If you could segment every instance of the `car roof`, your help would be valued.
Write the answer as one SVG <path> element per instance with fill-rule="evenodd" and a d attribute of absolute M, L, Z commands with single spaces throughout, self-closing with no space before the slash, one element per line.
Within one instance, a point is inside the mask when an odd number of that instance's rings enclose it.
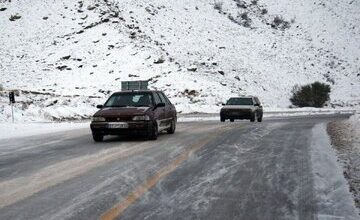
<path fill-rule="evenodd" d="M 238 98 L 258 98 L 254 96 L 240 96 L 238 97 L 232 97 L 229 99 L 235 98 L 233 99 Z"/>
<path fill-rule="evenodd" d="M 152 90 L 123 90 L 125 91 L 121 91 L 113 92 L 113 94 L 117 94 L 128 93 L 151 93 L 156 92 L 160 92 L 162 91 Z"/>

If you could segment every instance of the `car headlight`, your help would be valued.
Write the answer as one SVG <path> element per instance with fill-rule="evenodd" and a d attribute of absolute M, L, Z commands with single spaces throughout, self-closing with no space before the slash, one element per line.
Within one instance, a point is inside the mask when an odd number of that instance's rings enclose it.
<path fill-rule="evenodd" d="M 103 117 L 92 117 L 92 121 L 95 122 L 103 122 L 107 120 Z"/>
<path fill-rule="evenodd" d="M 133 121 L 146 121 L 150 120 L 150 117 L 147 115 L 144 115 L 140 116 L 135 116 L 133 117 Z"/>

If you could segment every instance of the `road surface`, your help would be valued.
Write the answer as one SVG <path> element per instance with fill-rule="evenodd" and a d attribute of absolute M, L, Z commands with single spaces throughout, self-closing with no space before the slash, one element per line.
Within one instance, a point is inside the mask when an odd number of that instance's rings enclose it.
<path fill-rule="evenodd" d="M 328 117 L 307 119 L 302 117 L 294 119 L 269 119 L 261 123 L 252 123 L 245 121 L 223 123 L 211 121 L 178 123 L 177 131 L 174 135 L 163 134 L 155 141 L 146 141 L 134 138 L 118 137 L 107 137 L 104 143 L 94 143 L 88 129 L 82 129 L 17 139 L 9 139 L 0 141 L 0 219 L 194 219 L 318 219 L 317 201 L 312 172 L 310 150 L 314 126 L 343 118 Z"/>

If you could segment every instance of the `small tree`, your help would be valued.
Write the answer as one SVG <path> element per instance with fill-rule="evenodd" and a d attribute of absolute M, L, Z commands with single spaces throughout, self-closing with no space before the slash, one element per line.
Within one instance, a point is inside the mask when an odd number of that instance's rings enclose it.
<path fill-rule="evenodd" d="M 290 100 L 293 105 L 300 107 L 315 107 L 319 108 L 324 106 L 324 104 L 328 101 L 330 97 L 329 96 L 331 89 L 329 85 L 322 83 L 318 82 L 314 82 L 314 83 L 302 86 L 297 86 L 299 85 L 294 86 Z"/>

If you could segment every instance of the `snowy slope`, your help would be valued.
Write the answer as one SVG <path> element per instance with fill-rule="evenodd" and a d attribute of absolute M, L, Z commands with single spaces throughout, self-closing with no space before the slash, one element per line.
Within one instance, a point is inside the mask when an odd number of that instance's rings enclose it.
<path fill-rule="evenodd" d="M 16 105 L 17 116 L 22 120 L 53 119 L 89 117 L 95 110 L 93 106 L 104 101 L 109 93 L 120 89 L 120 81 L 125 80 L 150 79 L 150 87 L 166 91 L 180 112 L 216 112 L 224 101 L 231 96 L 250 94 L 258 95 L 267 107 L 288 107 L 291 88 L 296 84 L 304 84 L 317 80 L 331 84 L 332 88 L 331 100 L 334 105 L 359 105 L 360 101 L 360 24 L 360 1 L 321 1 L 298 0 L 290 1 L 281 0 L 273 1 L 268 0 L 252 1 L 228 0 L 219 1 L 197 0 L 168 1 L 162 0 L 131 0 L 113 1 L 95 0 L 83 1 L 19 0 L 15 1 L 0 1 L 0 83 L 7 89 L 18 89 L 23 91 L 18 98 L 22 103 Z M 8 120 L 10 112 L 5 93 L 0 93 L 0 121 Z M 274 26 L 274 18 L 283 17 L 284 22 Z M 22 17 L 10 22 L 9 17 L 17 14 Z"/>

